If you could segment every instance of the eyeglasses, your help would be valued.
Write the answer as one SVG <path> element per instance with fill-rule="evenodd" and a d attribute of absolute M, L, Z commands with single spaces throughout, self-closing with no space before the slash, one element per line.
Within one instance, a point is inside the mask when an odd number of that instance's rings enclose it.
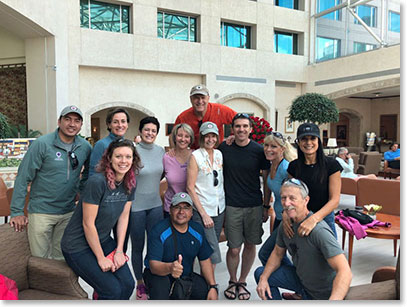
<path fill-rule="evenodd" d="M 77 156 L 76 156 L 75 152 L 71 151 L 70 152 L 69 150 L 68 155 L 70 162 L 71 165 L 73 170 L 74 170 L 78 167 L 79 163 Z"/>
<path fill-rule="evenodd" d="M 308 188 L 301 180 L 294 178 L 287 178 L 283 181 L 283 185 L 287 182 L 303 187 L 307 194 L 309 194 L 309 192 Z"/>
<path fill-rule="evenodd" d="M 191 210 L 192 208 L 192 206 L 186 206 L 174 205 L 176 206 L 172 206 L 171 209 L 178 211 L 185 210 Z"/>
<path fill-rule="evenodd" d="M 213 170 L 214 180 L 214 186 L 216 187 L 218 185 L 219 181 L 217 178 L 218 176 L 218 172 L 215 170 Z"/>

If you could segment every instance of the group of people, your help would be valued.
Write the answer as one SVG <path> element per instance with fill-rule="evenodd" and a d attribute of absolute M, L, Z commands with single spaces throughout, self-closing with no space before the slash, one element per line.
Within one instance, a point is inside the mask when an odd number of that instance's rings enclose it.
<path fill-rule="evenodd" d="M 339 203 L 341 166 L 337 161 L 324 155 L 318 126 L 310 123 L 301 124 L 297 132 L 297 152 L 279 132 L 273 132 L 265 138 L 264 147 L 249 139 L 253 124 L 248 114 L 236 112 L 225 106 L 209 102 L 209 92 L 205 85 L 195 85 L 190 92 L 191 108 L 178 115 L 170 137 L 171 148 L 166 154 L 163 148 L 155 143 L 160 127 L 159 119 L 149 116 L 139 122 L 140 143 L 135 143 L 123 138 L 131 121 L 126 109 L 117 108 L 109 112 L 106 119 L 109 135 L 96 143 L 93 149 L 84 139 L 78 136 L 83 120 L 82 112 L 75 106 L 66 107 L 61 111 L 57 130 L 34 141 L 20 165 L 11 204 L 11 226 L 21 232 L 27 224 L 31 251 L 34 256 L 63 260 L 94 289 L 93 299 L 129 299 L 136 287 L 136 299 L 170 299 L 174 282 L 184 276 L 190 276 L 193 281 L 190 299 L 218 299 L 219 288 L 215 280 L 216 265 L 222 261 L 219 245 L 219 238 L 223 226 L 227 240 L 226 262 L 229 275 L 229 283 L 224 291 L 226 299 L 248 300 L 252 296 L 247 287 L 247 279 L 256 257 L 256 245 L 262 244 L 263 223 L 267 221 L 273 193 L 274 197 L 273 231 L 258 253 L 264 267 L 256 269 L 257 292 L 261 298 L 281 299 L 279 286 L 296 292 L 281 294 L 286 299 L 343 299 L 350 285 L 351 275 L 349 267 L 336 239 L 336 235 L 333 211 Z M 233 135 L 223 142 L 223 124 L 231 124 Z M 160 182 L 165 177 L 168 186 L 162 203 L 160 195 Z M 24 201 L 29 188 L 28 218 L 24 216 Z M 202 274 L 193 273 L 193 263 L 197 256 Z M 126 254 L 129 237 L 132 245 L 130 258 Z M 144 261 L 142 257 L 147 234 L 147 251 Z M 131 258 L 135 281 L 127 262 Z M 260 173 L 263 178 L 261 187 Z"/>

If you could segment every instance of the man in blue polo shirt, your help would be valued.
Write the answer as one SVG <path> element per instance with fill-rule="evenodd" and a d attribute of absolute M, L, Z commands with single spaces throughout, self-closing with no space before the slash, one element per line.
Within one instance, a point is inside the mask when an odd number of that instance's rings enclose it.
<path fill-rule="evenodd" d="M 400 149 L 398 143 L 392 143 L 390 146 L 390 150 L 384 153 L 384 158 L 388 165 L 388 167 L 396 169 L 400 169 Z"/>
<path fill-rule="evenodd" d="M 195 222 L 191 221 L 193 205 L 193 203 L 189 195 L 183 191 L 174 195 L 170 208 L 170 218 L 164 219 L 153 228 L 148 236 L 147 254 L 145 262 L 146 268 L 143 275 L 144 280 L 148 290 L 150 299 L 155 300 L 166 300 L 170 299 L 170 292 L 172 284 L 176 279 L 182 276 L 191 275 L 193 280 L 192 293 L 190 299 L 201 300 L 218 300 L 218 286 L 215 282 L 214 272 L 212 268 L 210 257 L 213 251 L 206 240 L 203 227 Z M 193 272 L 193 265 L 195 257 L 198 257 L 202 276 Z"/>

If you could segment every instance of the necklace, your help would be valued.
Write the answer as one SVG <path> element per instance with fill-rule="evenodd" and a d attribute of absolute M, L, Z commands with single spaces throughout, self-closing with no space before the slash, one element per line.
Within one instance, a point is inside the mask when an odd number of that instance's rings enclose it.
<path fill-rule="evenodd" d="M 115 181 L 116 186 L 120 186 L 122 184 L 123 180 L 119 181 Z"/>

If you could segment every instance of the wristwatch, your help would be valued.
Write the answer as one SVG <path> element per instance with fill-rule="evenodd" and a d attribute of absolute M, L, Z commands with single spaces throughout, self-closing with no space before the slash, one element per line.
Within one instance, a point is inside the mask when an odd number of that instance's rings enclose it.
<path fill-rule="evenodd" d="M 210 290 L 212 288 L 214 288 L 219 295 L 219 291 L 218 284 L 213 284 L 215 285 L 209 285 L 209 289 L 208 290 Z"/>
<path fill-rule="evenodd" d="M 268 205 L 263 204 L 263 208 L 268 209 L 272 208 L 270 207 L 272 206 Z"/>

